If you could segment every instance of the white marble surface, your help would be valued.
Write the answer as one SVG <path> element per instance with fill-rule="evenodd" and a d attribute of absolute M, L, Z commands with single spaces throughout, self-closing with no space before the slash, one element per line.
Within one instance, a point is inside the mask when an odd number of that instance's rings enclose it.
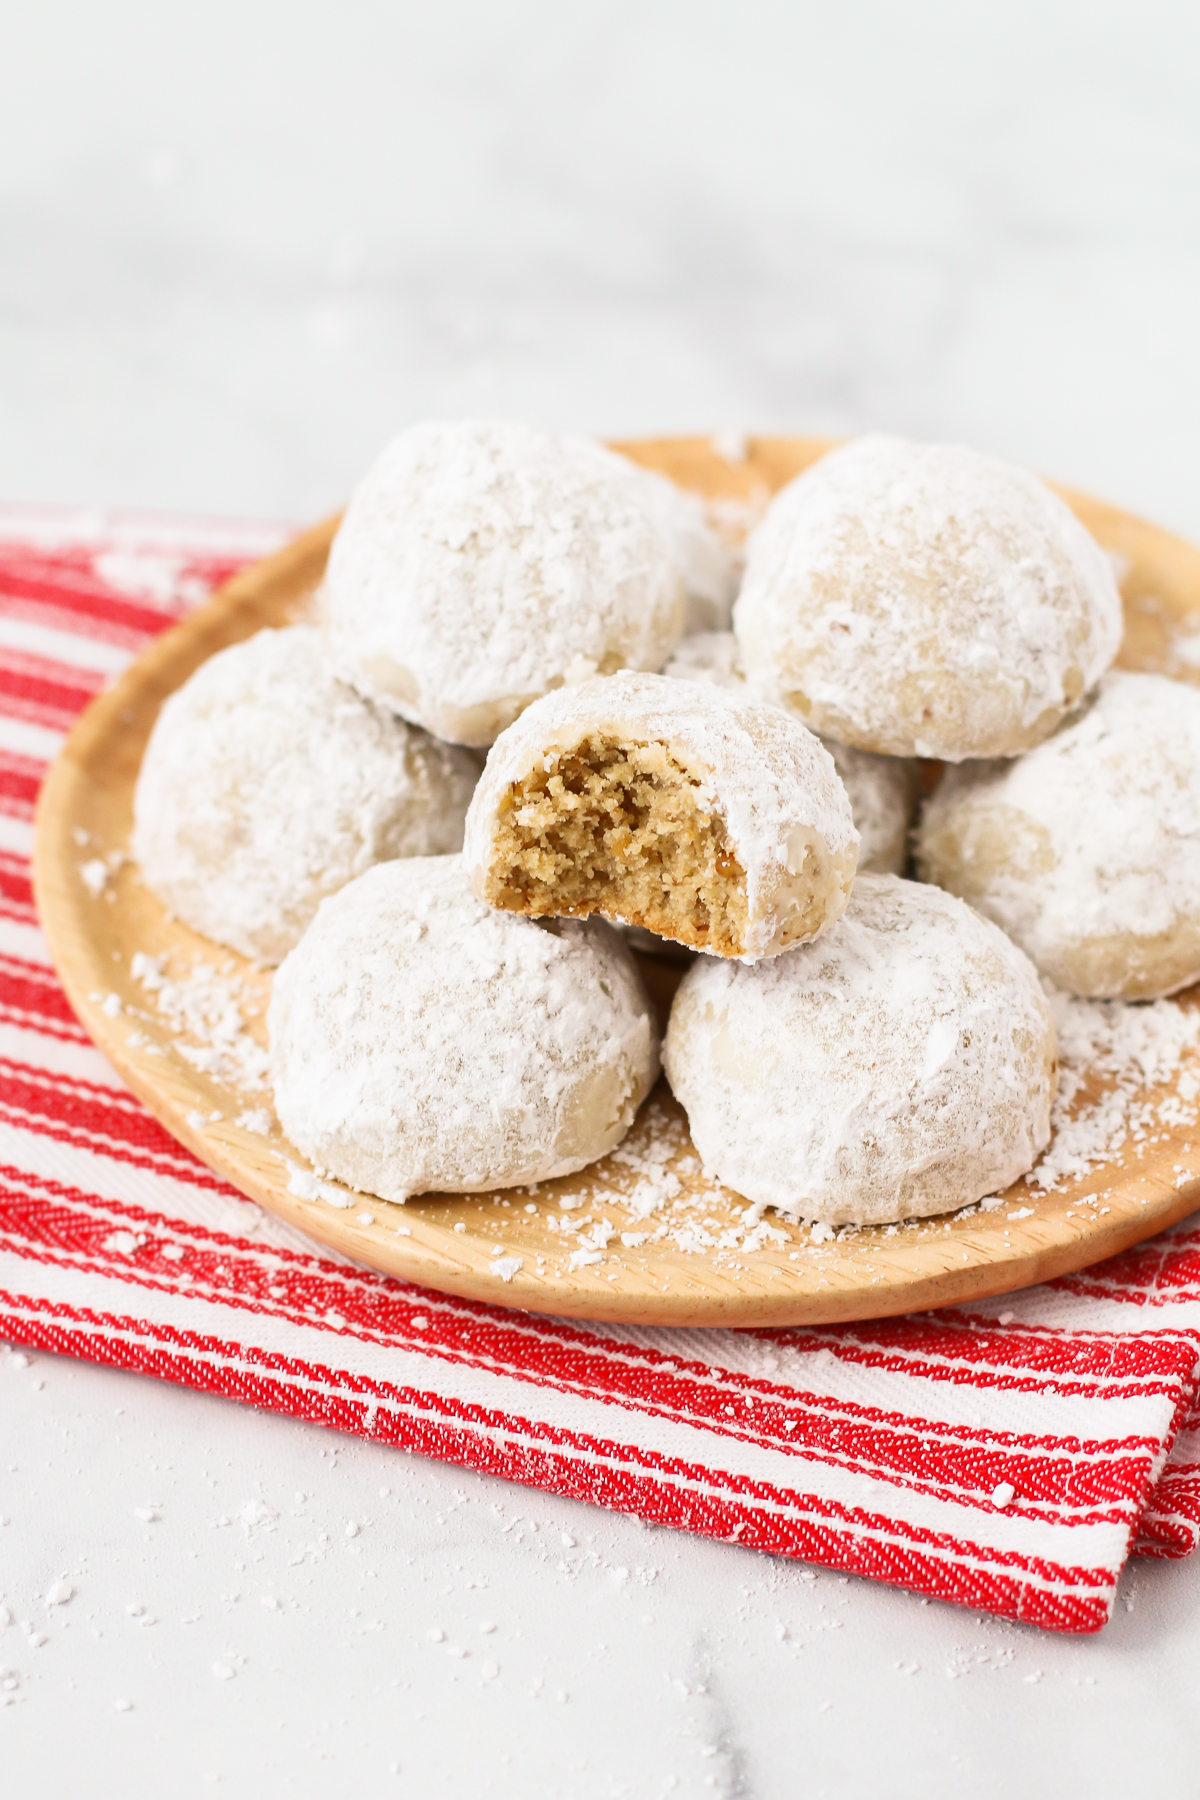
<path fill-rule="evenodd" d="M 1194 94 L 1200 15 L 1190 6 L 842 4 L 400 4 L 16 0 L 0 10 L 0 496 L 309 517 L 333 506 L 388 432 L 414 415 L 488 410 L 611 433 L 739 427 L 834 431 L 873 425 L 955 437 L 1026 460 L 1200 537 L 1200 120 Z M 1200 1653 L 1200 1565 L 1136 1565 L 1104 1635 L 1072 1642 L 660 1531 L 161 1385 L 51 1358 L 0 1357 L 0 1595 L 14 1622 L 1 1628 L 0 1782 L 19 1795 L 297 1794 L 841 1797 L 1196 1793 L 1195 1671 Z M 47 1590 L 65 1576 L 75 1597 L 48 1608 Z"/>

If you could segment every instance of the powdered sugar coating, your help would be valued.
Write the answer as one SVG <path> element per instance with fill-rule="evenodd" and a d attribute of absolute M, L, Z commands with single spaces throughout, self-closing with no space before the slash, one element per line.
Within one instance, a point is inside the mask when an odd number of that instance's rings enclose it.
<path fill-rule="evenodd" d="M 264 963 L 278 962 L 300 938 L 323 899 L 382 859 L 456 851 L 479 767 L 469 753 L 440 743 L 366 700 L 332 674 L 320 632 L 308 626 L 261 632 L 210 657 L 164 704 L 147 744 L 137 782 L 132 847 L 145 881 L 172 913 L 200 932 Z"/>
<path fill-rule="evenodd" d="M 478 1191 L 549 1179 L 580 1169 L 621 1142 L 658 1073 L 658 1040 L 653 1014 L 632 959 L 613 931 L 599 921 L 539 923 L 492 910 L 475 899 L 458 856 L 381 864 L 324 903 L 308 933 L 277 972 L 268 1017 L 276 1110 L 288 1136 L 318 1170 L 393 1202 L 424 1191 Z"/>
<path fill-rule="evenodd" d="M 668 528 L 673 534 L 686 594 L 685 630 L 690 633 L 724 632 L 729 628 L 740 579 L 740 556 L 712 529 L 703 499 L 696 494 L 677 487 L 673 482 L 651 471 L 642 470 L 648 493 L 663 508 Z"/>
<path fill-rule="evenodd" d="M 627 672 L 551 693 L 530 707 L 494 744 L 468 813 L 463 853 L 473 886 L 481 892 L 493 849 L 493 833 L 510 789 L 549 755 L 570 752 L 594 733 L 629 742 L 660 743 L 699 785 L 699 805 L 719 815 L 746 877 L 748 919 L 743 955 L 751 959 L 780 953 L 800 893 L 807 898 L 814 883 L 827 890 L 821 931 L 844 911 L 854 874 L 859 842 L 848 799 L 828 751 L 793 715 L 732 690 Z"/>
<path fill-rule="evenodd" d="M 1012 763 L 967 766 L 948 774 L 925 808 L 916 840 L 922 877 L 962 895 L 1004 929 L 1060 988 L 1082 996 L 1145 999 L 1174 992 L 1200 978 L 1200 690 L 1156 675 L 1116 671 L 1105 677 L 1091 706 L 1046 743 Z"/>
<path fill-rule="evenodd" d="M 879 755 L 823 739 L 849 797 L 856 827 L 862 840 L 858 867 L 860 873 L 901 874 L 908 862 L 909 832 L 915 809 L 917 790 L 916 764 L 910 759 Z"/>
<path fill-rule="evenodd" d="M 1055 1061 L 1054 1022 L 1034 970 L 1021 951 L 966 905 L 936 889 L 886 876 L 859 876 L 845 915 L 820 941 L 754 967 L 699 959 L 684 978 L 673 1006 L 664 1047 L 664 1065 L 707 1173 L 757 1203 L 829 1223 L 882 1223 L 946 1212 L 1006 1187 L 1030 1168 L 1049 1137 Z"/>
<path fill-rule="evenodd" d="M 562 684 L 624 667 L 659 669 L 684 626 L 685 584 L 677 522 L 659 480 L 588 439 L 557 436 L 515 423 L 430 423 L 412 426 L 392 442 L 356 489 L 332 547 L 322 603 L 337 663 L 358 688 L 450 742 L 487 746 L 534 698 Z"/>
<path fill-rule="evenodd" d="M 687 633 L 677 644 L 662 671 L 666 676 L 745 693 L 746 687 L 736 636 L 730 629 L 712 629 Z"/>
<path fill-rule="evenodd" d="M 902 873 L 908 859 L 908 835 L 916 800 L 916 765 L 911 759 L 878 755 L 822 738 L 849 796 L 854 822 L 861 839 L 857 868 L 859 873 Z M 735 635 L 730 631 L 704 631 L 683 637 L 663 671 L 666 676 L 747 692 Z"/>
<path fill-rule="evenodd" d="M 959 447 L 871 436 L 831 453 L 780 491 L 752 536 L 733 622 L 749 684 L 793 706 L 815 731 L 865 750 L 954 761 L 1016 754 L 1043 740 L 1111 664 L 1123 634 L 1121 601 L 1109 559 L 1062 501 L 1033 474 Z"/>

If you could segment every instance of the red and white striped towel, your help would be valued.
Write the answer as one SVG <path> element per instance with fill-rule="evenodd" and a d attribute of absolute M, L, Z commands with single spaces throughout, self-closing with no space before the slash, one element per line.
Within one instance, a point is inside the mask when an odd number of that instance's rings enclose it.
<path fill-rule="evenodd" d="M 1087 1632 L 1106 1622 L 1120 1569 L 1129 1552 L 1180 1557 L 1200 1537 L 1200 1219 L 1098 1269 L 999 1301 L 914 1318 L 813 1331 L 679 1332 L 574 1326 L 426 1293 L 325 1256 L 213 1176 L 144 1112 L 76 1023 L 55 978 L 34 914 L 28 864 L 37 784 L 79 710 L 150 637 L 245 561 L 276 546 L 283 532 L 181 521 L 0 512 L 0 1335 L 154 1375 L 755 1548 L 800 1557 L 1056 1629 Z"/>

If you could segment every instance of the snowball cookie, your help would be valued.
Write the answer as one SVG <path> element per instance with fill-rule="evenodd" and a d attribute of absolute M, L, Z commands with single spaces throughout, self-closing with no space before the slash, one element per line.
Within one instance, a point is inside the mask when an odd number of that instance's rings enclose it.
<path fill-rule="evenodd" d="M 662 671 L 668 677 L 693 681 L 745 692 L 745 680 L 741 665 L 737 640 L 732 630 L 714 629 L 691 632 L 684 636 L 676 646 Z"/>
<path fill-rule="evenodd" d="M 854 822 L 861 839 L 857 868 L 860 873 L 901 873 L 907 863 L 909 830 L 914 813 L 917 790 L 916 765 L 912 759 L 877 755 L 823 739 L 850 799 Z M 714 631 L 685 635 L 662 671 L 666 676 L 746 691 L 734 633 Z"/>
<path fill-rule="evenodd" d="M 1017 762 L 951 771 L 925 807 L 917 838 L 918 867 L 923 878 L 962 896 L 1004 929 L 1058 987 L 1080 996 L 1145 999 L 1172 993 L 1200 978 L 1200 690 L 1156 675 L 1114 672 L 1105 678 L 1089 710 Z"/>
<path fill-rule="evenodd" d="M 476 1191 L 549 1179 L 581 1169 L 621 1142 L 658 1073 L 658 1040 L 651 1007 L 630 956 L 613 931 L 598 921 L 537 923 L 488 909 L 471 893 L 460 857 L 408 859 L 379 865 L 324 903 L 308 933 L 277 972 L 268 1017 L 276 1111 L 291 1140 L 317 1167 L 350 1185 L 395 1202 L 423 1191 Z"/>
<path fill-rule="evenodd" d="M 700 958 L 684 978 L 674 1002 L 664 1047 L 664 1064 L 706 1172 L 754 1202 L 829 1224 L 890 1222 L 955 1209 L 1004 1188 L 1029 1169 L 1049 1140 L 1057 1045 L 1051 1014 L 1032 964 L 997 928 L 942 891 L 888 876 L 858 877 L 847 911 L 818 943 L 754 967 Z"/>
<path fill-rule="evenodd" d="M 278 962 L 300 938 L 323 899 L 380 860 L 457 851 L 478 767 L 470 753 L 442 744 L 364 699 L 331 673 L 321 633 L 309 626 L 262 631 L 212 656 L 165 702 L 146 746 L 136 788 L 132 848 L 144 880 L 171 912 L 198 931 L 264 963 Z"/>
<path fill-rule="evenodd" d="M 913 759 L 878 755 L 823 739 L 847 792 L 861 843 L 858 868 L 861 873 L 902 874 L 908 860 L 909 836 L 917 800 L 917 771 Z"/>
<path fill-rule="evenodd" d="M 1122 635 L 1122 605 L 1109 559 L 1071 512 L 1035 475 L 962 448 L 872 436 L 829 454 L 779 492 L 753 535 L 733 621 L 748 682 L 792 706 L 814 730 L 855 747 L 888 754 L 958 760 L 1013 755 L 1041 742 L 1114 660 Z"/>
<path fill-rule="evenodd" d="M 324 617 L 337 663 L 359 689 L 445 739 L 466 745 L 487 746 L 534 698 L 566 683 L 626 667 L 659 669 L 684 628 L 685 585 L 677 527 L 659 479 L 588 439 L 556 436 L 514 423 L 419 424 L 396 437 L 355 491 L 332 548 L 323 593 Z"/>
<path fill-rule="evenodd" d="M 732 691 L 643 674 L 626 673 L 554 692 L 532 705 L 493 747 L 468 815 L 463 852 L 476 893 L 493 906 L 534 916 L 604 914 L 684 944 L 723 956 L 766 957 L 815 937 L 843 912 L 853 879 L 859 842 L 847 797 L 828 753 L 794 716 Z"/>
<path fill-rule="evenodd" d="M 674 536 L 686 593 L 685 628 L 690 633 L 724 632 L 729 629 L 740 576 L 739 558 L 710 525 L 703 499 L 653 472 L 645 471 L 647 482 L 654 485 Z"/>

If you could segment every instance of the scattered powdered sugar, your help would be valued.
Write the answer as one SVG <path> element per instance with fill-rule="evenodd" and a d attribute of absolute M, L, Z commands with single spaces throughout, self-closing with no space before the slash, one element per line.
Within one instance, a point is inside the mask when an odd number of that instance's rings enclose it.
<path fill-rule="evenodd" d="M 96 856 L 79 865 L 80 878 L 95 899 L 105 894 L 110 879 L 130 858 L 124 850 L 115 850 L 104 857 Z M 91 841 L 86 832 L 81 837 L 77 832 L 76 841 L 82 845 Z"/>
<path fill-rule="evenodd" d="M 241 1128 L 257 1135 L 270 1135 L 273 1121 L 271 1112 L 266 1108 L 257 1108 L 244 1111 L 237 1116 L 235 1123 Z"/>
<path fill-rule="evenodd" d="M 638 1178 L 633 1190 L 624 1197 L 623 1204 L 637 1220 L 645 1219 L 660 1211 L 666 1202 L 674 1199 L 683 1190 L 679 1175 L 666 1167 L 668 1161 L 681 1147 L 668 1133 L 648 1137 L 642 1144 L 629 1140 L 612 1154 L 614 1164 L 633 1170 Z"/>
<path fill-rule="evenodd" d="M 606 1264 L 615 1256 L 617 1240 L 625 1251 L 662 1247 L 728 1264 L 733 1257 L 771 1246 L 805 1241 L 804 1236 L 764 1222 L 761 1209 L 705 1177 L 688 1139 L 686 1122 L 679 1108 L 660 1089 L 644 1106 L 627 1140 L 607 1158 L 593 1188 L 558 1197 L 559 1215 L 546 1213 L 543 1223 L 563 1240 L 563 1274 Z M 643 1228 L 626 1230 L 627 1223 Z"/>
<path fill-rule="evenodd" d="M 1060 1188 L 1117 1155 L 1128 1144 L 1147 1146 L 1158 1134 L 1196 1121 L 1200 1086 L 1200 1012 L 1163 998 L 1152 1003 L 1078 1000 L 1052 991 L 1050 997 L 1059 1039 L 1060 1063 L 1059 1087 L 1052 1115 L 1053 1136 L 1048 1149 L 1029 1177 L 1030 1183 L 1047 1190 Z M 1098 1079 L 1104 1091 L 1090 1098 L 1088 1088 Z M 1168 1095 L 1154 1095 L 1166 1082 L 1173 1083 Z"/>
<path fill-rule="evenodd" d="M 220 973 L 213 964 L 197 955 L 189 973 L 174 979 L 164 972 L 165 958 L 136 952 L 131 961 L 131 974 L 149 995 L 176 1039 L 175 1049 L 200 1073 L 250 1090 L 261 1089 L 267 1086 L 268 1052 L 251 1037 L 242 1011 L 248 1000 L 245 982 L 235 975 Z"/>
<path fill-rule="evenodd" d="M 307 1201 L 322 1201 L 338 1209 L 348 1209 L 360 1202 L 361 1194 L 325 1180 L 312 1171 L 289 1161 L 287 1165 L 289 1171 L 288 1192 Z"/>

